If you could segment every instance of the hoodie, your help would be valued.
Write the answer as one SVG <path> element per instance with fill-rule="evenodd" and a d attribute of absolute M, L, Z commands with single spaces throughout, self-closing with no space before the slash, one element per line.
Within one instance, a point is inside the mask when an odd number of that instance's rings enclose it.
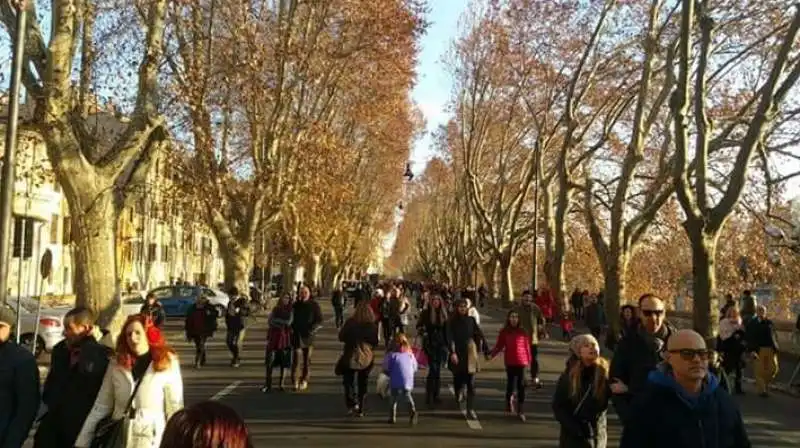
<path fill-rule="evenodd" d="M 661 364 L 647 376 L 647 386 L 634 400 L 631 406 L 631 412 L 624 426 L 620 448 L 675 448 L 750 448 L 751 444 L 745 431 L 742 416 L 737 406 L 729 394 L 722 388 L 716 376 L 708 374 L 704 381 L 701 392 L 696 395 L 689 394 L 677 383 L 668 364 Z"/>

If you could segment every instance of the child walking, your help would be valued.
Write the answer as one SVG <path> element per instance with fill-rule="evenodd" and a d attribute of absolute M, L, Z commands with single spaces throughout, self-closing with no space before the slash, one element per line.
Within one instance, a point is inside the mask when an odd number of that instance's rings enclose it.
<path fill-rule="evenodd" d="M 572 339 L 574 330 L 574 320 L 573 313 L 569 310 L 564 310 L 561 315 L 560 319 L 560 323 L 562 330 L 563 337 L 564 341 L 568 342 Z"/>
<path fill-rule="evenodd" d="M 506 413 L 511 414 L 516 413 L 519 419 L 525 423 L 526 419 L 523 409 L 525 398 L 525 369 L 530 366 L 532 359 L 530 335 L 520 325 L 520 317 L 517 311 L 509 311 L 505 325 L 498 336 L 496 345 L 489 355 L 490 359 L 496 357 L 500 352 L 504 352 L 504 360 L 507 377 L 506 394 Z"/>
<path fill-rule="evenodd" d="M 390 414 L 388 421 L 389 425 L 396 423 L 397 417 L 397 406 L 401 396 L 409 406 L 410 414 L 410 425 L 416 425 L 417 421 L 417 412 L 412 393 L 414 386 L 414 375 L 418 368 L 418 363 L 412 351 L 411 345 L 404 333 L 395 334 L 393 348 L 395 351 L 389 353 L 385 356 L 383 364 L 383 370 L 390 380 L 391 403 Z"/>

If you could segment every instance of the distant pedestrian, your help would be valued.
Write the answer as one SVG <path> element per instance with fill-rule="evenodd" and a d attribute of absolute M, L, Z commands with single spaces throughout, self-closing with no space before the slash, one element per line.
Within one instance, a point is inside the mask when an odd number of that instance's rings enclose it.
<path fill-rule="evenodd" d="M 562 336 L 564 340 L 568 342 L 572 339 L 574 331 L 574 325 L 575 319 L 572 310 L 565 310 L 561 312 L 560 320 L 560 324 L 562 331 Z"/>
<path fill-rule="evenodd" d="M 167 423 L 161 443 L 159 448 L 253 448 L 246 423 L 233 409 L 216 401 L 204 401 L 176 412 Z"/>
<path fill-rule="evenodd" d="M 291 367 L 292 350 L 291 339 L 291 328 L 293 320 L 293 311 L 291 297 L 289 294 L 283 296 L 271 311 L 268 324 L 265 360 L 266 369 L 265 382 L 262 392 L 267 393 L 271 391 L 273 384 L 273 374 L 276 367 L 279 369 L 279 374 L 278 389 L 283 392 L 284 388 L 285 371 Z"/>
<path fill-rule="evenodd" d="M 448 347 L 446 330 L 448 319 L 448 314 L 442 299 L 438 294 L 428 296 L 431 298 L 417 320 L 417 336 L 422 340 L 422 348 L 428 359 L 428 370 L 426 380 L 426 404 L 431 406 L 440 405 L 441 379 L 441 370 L 446 365 L 448 357 Z"/>
<path fill-rule="evenodd" d="M 600 340 L 601 335 L 606 324 L 606 320 L 605 311 L 599 302 L 597 296 L 591 296 L 589 305 L 585 309 L 585 322 L 591 333 L 596 339 Z"/>
<path fill-rule="evenodd" d="M 530 337 L 528 333 L 520 324 L 520 317 L 517 311 L 513 310 L 508 313 L 505 324 L 498 336 L 497 341 L 489 356 L 494 359 L 500 352 L 504 352 L 504 362 L 506 374 L 506 393 L 505 398 L 506 414 L 516 414 L 521 421 L 527 421 L 524 411 L 525 393 L 525 382 L 526 369 L 530 366 L 532 359 Z"/>
<path fill-rule="evenodd" d="M 750 448 L 751 446 L 740 411 L 730 395 L 720 387 L 718 379 L 707 371 L 710 352 L 702 336 L 691 330 L 681 330 L 674 333 L 667 342 L 666 361 L 648 375 L 647 383 L 635 398 L 629 410 L 628 417 L 623 430 L 620 448 L 700 448 L 707 447 Z"/>
<path fill-rule="evenodd" d="M 519 306 L 515 308 L 520 318 L 520 324 L 526 331 L 530 337 L 531 349 L 531 357 L 530 374 L 532 382 L 534 388 L 538 389 L 542 387 L 539 377 L 538 348 L 540 338 L 543 339 L 547 336 L 547 325 L 546 320 L 541 310 L 534 300 L 531 292 L 527 290 L 522 292 L 521 302 Z"/>
<path fill-rule="evenodd" d="M 226 344 L 232 356 L 231 367 L 239 367 L 241 360 L 241 351 L 246 332 L 247 322 L 251 313 L 248 298 L 239 294 L 238 288 L 232 287 L 229 292 L 230 298 L 225 318 L 226 322 Z"/>
<path fill-rule="evenodd" d="M 337 287 L 332 293 L 331 298 L 331 303 L 334 310 L 335 318 L 335 325 L 337 329 L 341 328 L 344 322 L 344 311 L 346 303 L 345 295 L 341 287 Z"/>
<path fill-rule="evenodd" d="M 401 399 L 406 403 L 409 409 L 409 417 L 411 425 L 416 425 L 418 417 L 415 402 L 413 398 L 414 380 L 414 376 L 418 368 L 418 363 L 412 351 L 411 346 L 405 334 L 401 333 L 395 335 L 393 346 L 394 350 L 385 356 L 383 364 L 383 370 L 390 380 L 391 401 L 390 414 L 388 421 L 391 425 L 397 422 L 397 406 Z"/>
<path fill-rule="evenodd" d="M 741 302 L 740 311 L 742 319 L 745 325 L 748 325 L 751 320 L 755 318 L 758 304 L 756 299 L 750 290 L 745 290 L 741 298 Z"/>
<path fill-rule="evenodd" d="M 188 308 L 184 327 L 187 340 L 193 342 L 195 349 L 194 368 L 200 368 L 206 365 L 207 359 L 207 343 L 208 339 L 212 338 L 217 328 L 217 323 L 218 315 L 214 307 L 209 304 L 208 298 L 203 295 L 197 298 L 195 303 Z"/>
<path fill-rule="evenodd" d="M 728 308 L 726 314 L 720 322 L 719 327 L 718 344 L 717 349 L 722 355 L 721 367 L 727 375 L 733 375 L 734 379 L 734 392 L 737 394 L 744 394 L 742 386 L 742 382 L 744 363 L 744 357 L 747 347 L 745 329 L 739 312 L 738 305 L 734 305 Z"/>
<path fill-rule="evenodd" d="M 166 320 L 166 314 L 161 304 L 153 293 L 149 292 L 146 297 L 145 302 L 140 309 L 140 313 L 150 319 L 156 327 L 161 328 Z"/>
<path fill-rule="evenodd" d="M 298 298 L 293 304 L 292 339 L 293 353 L 291 371 L 292 381 L 295 391 L 307 390 L 310 371 L 311 358 L 313 351 L 314 339 L 318 330 L 322 327 L 323 317 L 319 304 L 311 296 L 309 287 L 303 286 L 300 290 Z M 298 372 L 302 357 L 302 372 L 298 379 Z"/>
<path fill-rule="evenodd" d="M 7 448 L 20 448 L 25 443 L 38 412 L 40 401 L 40 378 L 36 360 L 30 351 L 16 343 L 12 338 L 12 334 L 15 327 L 17 318 L 16 313 L 5 304 L 0 303 L 0 447 Z"/>
<path fill-rule="evenodd" d="M 378 344 L 378 327 L 368 301 L 361 301 L 352 316 L 346 321 L 339 332 L 338 339 L 344 344 L 342 353 L 335 367 L 336 373 L 342 377 L 346 405 L 349 415 L 360 417 L 364 415 L 369 376 L 374 364 L 374 351 Z"/>
<path fill-rule="evenodd" d="M 746 324 L 746 339 L 749 350 L 753 356 L 756 381 L 756 389 L 760 396 L 765 397 L 769 396 L 770 385 L 776 377 L 779 370 L 779 363 L 778 356 L 779 346 L 777 334 L 774 324 L 767 316 L 767 309 L 762 305 L 756 308 L 756 316 Z"/>

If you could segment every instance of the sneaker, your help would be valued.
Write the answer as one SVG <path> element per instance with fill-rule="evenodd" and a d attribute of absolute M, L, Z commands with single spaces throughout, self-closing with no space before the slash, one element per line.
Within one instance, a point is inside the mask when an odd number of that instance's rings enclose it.
<path fill-rule="evenodd" d="M 524 423 L 527 421 L 526 416 L 524 413 L 519 413 L 518 416 L 519 420 Z"/>
<path fill-rule="evenodd" d="M 308 388 L 308 381 L 302 381 L 299 386 L 301 391 L 306 391 Z"/>
<path fill-rule="evenodd" d="M 393 415 L 389 417 L 387 423 L 390 424 L 395 424 L 396 422 L 396 417 L 397 416 Z"/>
<path fill-rule="evenodd" d="M 478 420 L 478 418 L 477 414 L 475 410 L 468 410 L 467 413 L 467 417 L 472 420 Z"/>
<path fill-rule="evenodd" d="M 271 388 L 267 386 L 265 386 L 260 389 L 262 393 L 269 393 L 271 390 Z"/>
<path fill-rule="evenodd" d="M 300 390 L 300 383 L 298 382 L 294 382 L 293 386 L 293 390 L 296 392 Z"/>
<path fill-rule="evenodd" d="M 543 387 L 542 383 L 539 378 L 535 378 L 533 382 L 533 387 L 535 390 L 542 389 Z"/>

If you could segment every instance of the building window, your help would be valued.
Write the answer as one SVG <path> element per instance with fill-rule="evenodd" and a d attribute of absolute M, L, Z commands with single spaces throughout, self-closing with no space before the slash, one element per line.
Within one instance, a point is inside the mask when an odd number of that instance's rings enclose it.
<path fill-rule="evenodd" d="M 157 245 L 154 243 L 152 243 L 148 245 L 148 253 L 147 260 L 148 262 L 152 262 L 156 261 L 156 259 Z"/>
<path fill-rule="evenodd" d="M 70 216 L 66 216 L 63 218 L 62 237 L 62 244 L 66 245 L 72 243 L 72 237 L 71 226 L 72 222 Z"/>
<path fill-rule="evenodd" d="M 33 251 L 34 221 L 32 218 L 18 217 L 14 217 L 13 248 L 12 256 L 15 258 L 22 256 L 24 258 L 31 258 Z"/>
<path fill-rule="evenodd" d="M 58 226 L 59 220 L 59 214 L 53 214 L 51 219 L 50 226 L 50 244 L 58 244 L 58 238 L 59 230 Z"/>
<path fill-rule="evenodd" d="M 170 247 L 168 246 L 162 246 L 161 257 L 161 261 L 164 262 L 170 262 Z"/>

